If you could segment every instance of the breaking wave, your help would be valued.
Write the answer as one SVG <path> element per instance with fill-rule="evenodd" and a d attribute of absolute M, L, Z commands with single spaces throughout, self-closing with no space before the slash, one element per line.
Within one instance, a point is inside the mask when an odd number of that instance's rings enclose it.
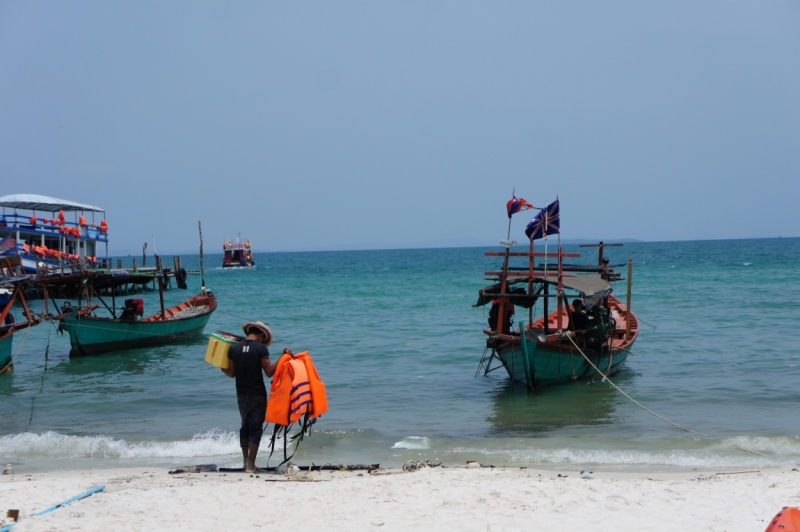
<path fill-rule="evenodd" d="M 757 468 L 795 466 L 800 460 L 800 439 L 789 437 L 736 437 L 711 442 L 702 448 L 684 449 L 677 448 L 640 450 L 599 448 L 593 449 L 569 447 L 559 448 L 543 448 L 501 449 L 460 447 L 447 450 L 444 455 L 473 455 L 496 461 L 500 464 L 515 465 L 585 465 L 630 467 L 649 466 L 672 468 L 735 468 L 750 467 Z"/>
<path fill-rule="evenodd" d="M 33 433 L 25 433 L 0 437 L 0 455 L 9 459 L 13 457 L 32 457 L 48 459 L 96 459 L 185 458 L 223 456 L 240 452 L 238 433 L 213 430 L 208 432 L 198 434 L 187 440 L 169 441 L 145 441 L 136 443 L 107 436 L 80 436 L 66 435 L 51 431 L 39 434 Z"/>
<path fill-rule="evenodd" d="M 418 450 L 429 449 L 430 445 L 427 437 L 413 436 L 408 436 L 393 445 L 391 449 L 401 449 Z"/>

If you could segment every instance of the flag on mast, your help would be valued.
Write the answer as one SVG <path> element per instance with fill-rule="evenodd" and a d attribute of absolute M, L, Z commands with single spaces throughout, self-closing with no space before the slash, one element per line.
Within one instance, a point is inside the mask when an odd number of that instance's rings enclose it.
<path fill-rule="evenodd" d="M 525 233 L 531 241 L 540 239 L 547 235 L 560 234 L 559 200 L 558 199 L 546 207 L 548 208 L 540 210 L 526 227 Z"/>
<path fill-rule="evenodd" d="M 511 218 L 514 213 L 520 212 L 525 210 L 534 209 L 535 207 L 524 199 L 513 196 L 513 198 L 507 202 L 507 211 L 509 219 Z"/>

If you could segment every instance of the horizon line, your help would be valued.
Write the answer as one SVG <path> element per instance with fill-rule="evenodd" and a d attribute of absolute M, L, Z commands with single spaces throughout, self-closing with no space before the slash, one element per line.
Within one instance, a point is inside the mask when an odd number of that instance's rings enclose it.
<path fill-rule="evenodd" d="M 462 249 L 496 247 L 503 247 L 499 244 L 460 245 L 428 246 L 424 245 L 403 247 L 384 247 L 340 248 L 300 249 L 282 249 L 264 250 L 252 249 L 252 253 L 305 253 L 328 252 L 369 251 L 390 251 L 436 249 Z M 761 240 L 780 239 L 791 239 L 800 238 L 800 236 L 771 236 L 769 237 L 732 238 L 721 238 L 686 240 L 643 240 L 630 238 L 610 239 L 605 240 L 576 238 L 562 239 L 562 245 L 570 245 L 601 242 L 612 243 L 620 242 L 624 244 L 683 242 L 700 242 Z M 185 254 L 192 255 L 199 254 L 199 250 L 190 251 L 184 250 L 175 252 L 171 251 L 158 255 L 161 256 Z M 141 255 L 141 251 L 133 252 L 124 250 L 118 254 L 111 253 L 108 257 L 135 256 Z M 204 255 L 221 255 L 225 254 L 216 251 L 212 253 L 204 252 Z M 153 252 L 147 255 L 154 256 Z"/>

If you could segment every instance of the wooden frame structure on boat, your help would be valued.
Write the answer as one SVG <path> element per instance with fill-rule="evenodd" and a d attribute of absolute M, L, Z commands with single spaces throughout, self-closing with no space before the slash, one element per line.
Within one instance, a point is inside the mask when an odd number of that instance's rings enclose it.
<path fill-rule="evenodd" d="M 34 315 L 28 307 L 24 294 L 23 286 L 26 279 L 25 277 L 0 277 L 0 287 L 13 287 L 11 294 L 0 312 L 0 374 L 13 374 L 13 358 L 12 353 L 13 335 L 20 330 L 38 325 L 42 320 Z M 16 300 L 21 304 L 26 321 L 5 323 Z"/>
<path fill-rule="evenodd" d="M 611 281 L 622 280 L 602 253 L 605 247 L 622 245 L 603 243 L 588 245 L 599 249 L 597 266 L 564 264 L 564 258 L 580 258 L 580 253 L 565 253 L 560 245 L 556 253 L 535 252 L 532 240 L 529 252 L 512 252 L 508 244 L 505 251 L 489 251 L 484 254 L 490 257 L 504 257 L 501 271 L 486 271 L 485 276 L 496 283 L 479 291 L 479 298 L 475 307 L 493 303 L 489 315 L 489 327 L 483 331 L 489 337 L 478 370 L 485 375 L 501 367 L 505 368 L 510 378 L 533 388 L 542 385 L 569 382 L 580 379 L 610 376 L 618 372 L 627 357 L 639 331 L 638 319 L 630 312 L 631 296 L 632 260 L 628 261 L 628 289 L 626 305 L 612 295 Z M 520 326 L 518 331 L 512 330 L 511 321 L 515 306 L 529 309 L 527 323 Z M 566 290 L 570 290 L 591 309 L 589 315 L 581 318 L 579 310 L 571 309 Z M 509 264 L 512 257 L 527 257 L 527 267 L 514 267 Z M 534 321 L 533 308 L 539 299 L 543 300 L 543 315 Z M 552 297 L 556 299 L 556 309 L 551 312 L 549 308 Z M 584 325 L 578 329 L 575 322 L 580 316 Z M 535 265 L 535 258 L 543 258 L 545 264 Z M 557 264 L 548 264 L 547 259 L 557 259 Z M 550 294 L 550 288 L 555 288 L 556 294 Z M 525 288 L 514 286 L 524 284 Z M 497 360 L 499 365 L 491 366 Z"/>

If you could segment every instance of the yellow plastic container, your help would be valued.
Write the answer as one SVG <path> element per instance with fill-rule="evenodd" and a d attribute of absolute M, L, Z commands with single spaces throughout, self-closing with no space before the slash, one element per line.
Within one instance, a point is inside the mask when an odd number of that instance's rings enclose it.
<path fill-rule="evenodd" d="M 206 362 L 222 369 L 227 369 L 229 365 L 228 351 L 231 346 L 236 343 L 236 340 L 228 337 L 216 334 L 212 334 L 209 339 L 209 342 L 205 359 Z"/>

